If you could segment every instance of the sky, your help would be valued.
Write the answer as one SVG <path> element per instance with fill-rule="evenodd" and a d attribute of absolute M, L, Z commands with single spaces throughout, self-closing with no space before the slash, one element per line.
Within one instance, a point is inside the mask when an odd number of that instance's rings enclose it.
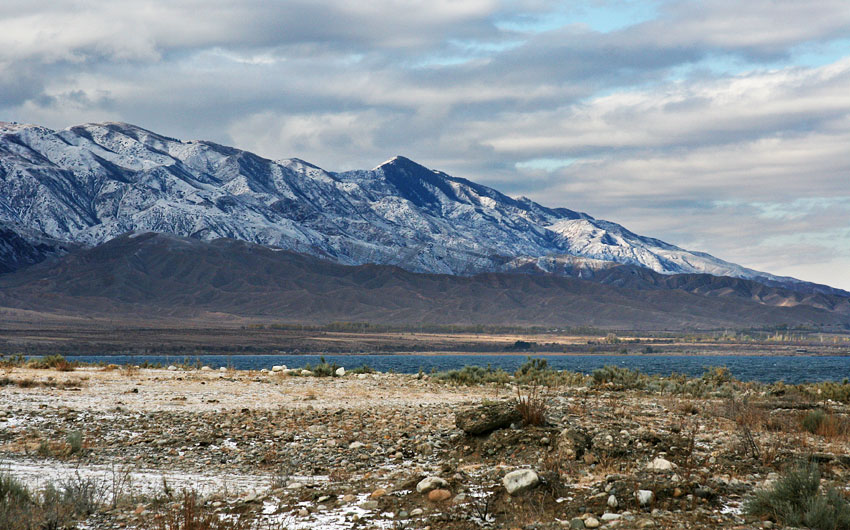
<path fill-rule="evenodd" d="M 850 289 L 850 2 L 846 0 L 618 0 L 515 0 L 368 0 L 241 0 L 13 0 L 0 3 L 0 120 L 34 123 L 56 129 L 89 122 L 124 121 L 177 138 L 214 140 L 274 159 L 299 157 L 331 171 L 371 168 L 396 155 L 554 207 L 565 207 L 625 225 L 629 230 L 760 270 Z"/>

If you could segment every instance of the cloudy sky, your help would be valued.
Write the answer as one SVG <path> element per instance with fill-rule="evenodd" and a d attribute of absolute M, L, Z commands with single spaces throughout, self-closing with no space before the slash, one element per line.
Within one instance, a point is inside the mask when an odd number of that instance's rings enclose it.
<path fill-rule="evenodd" d="M 288 1 L 250 0 L 13 0 L 0 3 L 0 118 L 60 128 L 86 122 L 127 121 L 171 136 L 214 140 L 276 159 L 298 156 L 330 170 L 372 167 L 396 154 L 552 206 L 564 206 L 623 224 L 632 230 L 755 268 L 850 289 L 850 3 L 846 0 L 583 0 L 566 1 L 432 0 L 302 0 Z"/>

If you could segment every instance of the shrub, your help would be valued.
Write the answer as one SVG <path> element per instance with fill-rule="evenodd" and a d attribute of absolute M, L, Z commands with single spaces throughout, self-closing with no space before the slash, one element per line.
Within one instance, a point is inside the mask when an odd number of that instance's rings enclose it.
<path fill-rule="evenodd" d="M 20 354 L 15 354 L 8 357 L 0 356 L 0 367 L 5 368 L 9 368 L 20 367 L 26 364 L 26 359 L 24 355 Z"/>
<path fill-rule="evenodd" d="M 799 465 L 781 477 L 769 488 L 758 491 L 744 503 L 745 513 L 761 517 L 769 517 L 785 525 L 806 527 L 818 530 L 834 530 L 850 528 L 850 505 L 833 487 L 821 494 L 820 487 L 820 473 L 816 463 L 807 465 Z"/>
<path fill-rule="evenodd" d="M 0 528 L 11 530 L 27 530 L 37 527 L 34 517 L 33 508 L 34 508 L 33 495 L 25 485 L 13 476 L 5 473 L 0 473 Z"/>
<path fill-rule="evenodd" d="M 312 372 L 313 376 L 320 377 L 336 377 L 336 370 L 340 368 L 340 365 L 333 363 L 328 363 L 323 356 L 320 359 L 320 363 L 313 367 L 309 364 L 305 365 L 304 369 Z"/>
<path fill-rule="evenodd" d="M 602 368 L 593 371 L 591 375 L 593 380 L 594 385 L 599 386 L 607 385 L 619 390 L 636 389 L 646 388 L 650 377 L 637 371 L 622 367 L 611 365 L 607 365 Z"/>
<path fill-rule="evenodd" d="M 436 379 L 443 380 L 454 384 L 465 385 L 474 385 L 486 383 L 506 383 L 510 381 L 510 374 L 501 369 L 494 369 L 489 365 L 485 368 L 478 366 L 465 366 L 461 369 L 450 370 L 433 374 Z"/>
<path fill-rule="evenodd" d="M 356 374 L 367 374 L 374 373 L 375 370 L 368 365 L 364 363 L 362 366 L 355 368 L 351 371 L 351 373 Z"/>
<path fill-rule="evenodd" d="M 32 359 L 27 363 L 27 367 L 38 369 L 54 369 L 60 371 L 74 371 L 75 365 L 67 360 L 61 355 L 58 354 L 49 356 Z"/>
<path fill-rule="evenodd" d="M 847 419 L 821 409 L 815 409 L 805 414 L 801 420 L 801 425 L 803 429 L 811 433 L 828 438 L 832 438 L 850 435 L 850 423 Z"/>
<path fill-rule="evenodd" d="M 66 441 L 68 445 L 68 449 L 70 454 L 81 454 L 83 447 L 83 436 L 81 431 L 76 430 L 69 433 L 66 437 Z"/>
<path fill-rule="evenodd" d="M 801 420 L 802 427 L 807 431 L 813 434 L 817 434 L 827 419 L 827 415 L 822 409 L 814 409 L 816 410 L 809 411 Z"/>

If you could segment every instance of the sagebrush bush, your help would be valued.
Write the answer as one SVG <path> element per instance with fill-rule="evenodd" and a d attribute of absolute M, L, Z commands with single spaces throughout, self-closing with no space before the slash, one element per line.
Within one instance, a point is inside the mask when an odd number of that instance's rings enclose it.
<path fill-rule="evenodd" d="M 757 491 L 744 504 L 745 513 L 761 517 L 769 517 L 785 525 L 810 528 L 816 530 L 837 530 L 850 528 L 850 505 L 834 487 L 822 492 L 820 487 L 821 477 L 816 463 L 796 466 L 778 479 L 771 487 Z"/>
<path fill-rule="evenodd" d="M 367 374 L 374 373 L 375 371 L 372 367 L 365 363 L 359 367 L 355 368 L 350 372 L 353 374 Z"/>
<path fill-rule="evenodd" d="M 66 437 L 66 441 L 68 445 L 68 449 L 70 454 L 78 454 L 82 453 L 83 447 L 83 436 L 82 431 L 76 430 L 69 433 Z"/>
<path fill-rule="evenodd" d="M 811 411 L 810 411 L 804 415 L 801 421 L 802 427 L 807 431 L 813 434 L 817 434 L 821 427 L 827 420 L 827 413 L 821 409 L 816 409 Z"/>
<path fill-rule="evenodd" d="M 306 364 L 303 369 L 311 371 L 313 376 L 318 377 L 336 377 L 336 372 L 341 366 L 335 363 L 328 363 L 323 356 L 320 359 L 320 363 L 313 367 L 309 364 Z"/>
<path fill-rule="evenodd" d="M 511 379 L 511 375 L 500 368 L 494 369 L 489 365 L 485 368 L 478 366 L 465 366 L 461 369 L 450 370 L 434 374 L 435 378 L 455 384 L 468 385 L 475 385 L 487 383 L 508 383 Z"/>
<path fill-rule="evenodd" d="M 27 366 L 30 368 L 41 369 L 54 369 L 60 371 L 73 371 L 75 368 L 75 364 L 70 362 L 61 355 L 53 355 L 32 359 L 27 362 Z"/>

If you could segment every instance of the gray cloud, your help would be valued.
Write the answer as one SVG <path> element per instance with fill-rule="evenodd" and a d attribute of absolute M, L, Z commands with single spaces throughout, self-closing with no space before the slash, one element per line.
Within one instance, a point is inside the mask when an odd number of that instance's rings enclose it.
<path fill-rule="evenodd" d="M 598 0 L 564 8 L 563 2 L 478 0 L 468 2 L 380 0 L 373 2 L 165 1 L 35 0 L 0 5 L 0 113 L 4 119 L 33 122 L 58 128 L 89 121 L 124 120 L 173 136 L 209 139 L 242 147 L 271 158 L 298 156 L 333 170 L 371 167 L 396 154 L 554 206 L 565 206 L 623 223 L 630 228 L 753 267 L 850 288 L 850 242 L 844 229 L 850 225 L 850 205 L 827 200 L 850 196 L 846 182 L 850 167 L 850 54 L 794 64 L 799 50 L 844 43 L 850 32 L 850 5 L 844 0 L 803 3 L 791 0 L 707 1 L 666 0 L 655 3 L 656 15 L 605 33 L 570 16 L 621 4 Z M 562 24 L 539 24 L 561 16 Z"/>

